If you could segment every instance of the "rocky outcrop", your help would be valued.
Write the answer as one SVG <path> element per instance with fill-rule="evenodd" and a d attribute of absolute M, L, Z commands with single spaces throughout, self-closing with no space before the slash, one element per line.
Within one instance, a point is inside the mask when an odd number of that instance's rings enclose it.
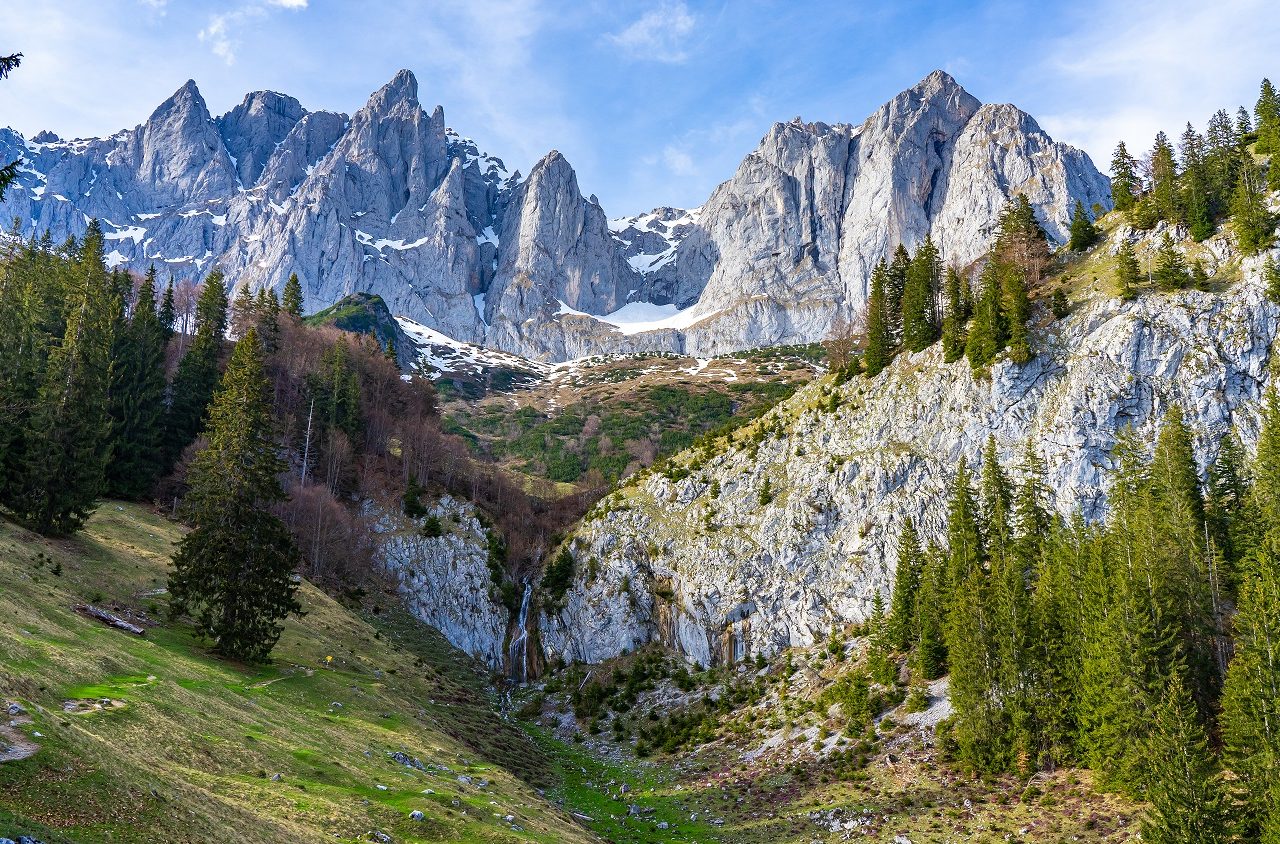
<path fill-rule="evenodd" d="M 1104 513 L 1112 450 L 1122 429 L 1132 428 L 1149 443 L 1166 409 L 1176 401 L 1188 415 L 1201 468 L 1209 466 L 1223 434 L 1233 429 L 1248 448 L 1257 440 L 1259 410 L 1280 311 L 1264 294 L 1260 257 L 1243 261 L 1244 280 L 1222 293 L 1148 294 L 1130 302 L 1096 295 L 1065 320 L 1046 324 L 1034 337 L 1040 353 L 1024 366 L 999 361 L 988 374 L 975 375 L 965 361 L 945 365 L 939 347 L 902 357 L 875 379 L 856 378 L 836 388 L 828 378 L 805 388 L 758 423 L 763 438 L 754 446 L 745 438 L 713 455 L 685 454 L 674 463 L 690 470 L 686 478 L 651 474 L 597 504 L 570 542 L 578 577 L 560 609 L 543 618 L 539 629 L 548 654 L 594 662 L 658 639 L 703 665 L 820 641 L 837 625 L 866 619 L 876 593 L 887 597 L 892 581 L 898 533 L 904 516 L 914 518 L 926 540 L 944 537 L 946 492 L 960 456 L 977 466 L 987 437 L 994 435 L 1003 462 L 1019 462 L 1029 443 L 1044 462 L 1057 511 L 1095 518 Z M 1229 244 L 1220 237 L 1209 243 L 1214 261 L 1229 259 Z"/>
<path fill-rule="evenodd" d="M 494 597 L 494 589 L 487 566 L 488 548 L 486 529 L 480 524 L 473 505 L 446 495 L 428 509 L 427 518 L 437 520 L 441 531 L 439 536 L 428 536 L 421 521 L 410 520 L 397 512 L 378 512 L 378 561 L 398 580 L 400 591 L 410 611 L 420 620 L 440 631 L 455 647 L 501 671 L 506 657 L 504 646 L 510 614 Z"/>
<path fill-rule="evenodd" d="M 931 230 L 947 261 L 965 265 L 987 250 L 994 218 L 1010 195 L 1025 192 L 1052 235 L 1063 240 L 1073 202 L 1108 204 L 1108 185 L 1083 153 L 1050 140 L 1030 117 L 1011 106 L 983 106 L 941 71 L 894 98 L 859 126 L 793 122 L 776 124 L 730 179 L 695 213 L 665 208 L 610 224 L 594 196 L 583 196 L 571 165 L 554 150 L 534 166 L 527 180 L 446 127 L 442 109 L 422 109 L 415 76 L 402 70 L 353 116 L 307 111 L 295 98 L 257 91 L 225 115 L 212 117 L 194 82 L 187 82 L 142 124 L 107 138 L 65 141 L 45 132 L 28 141 L 11 130 L 0 130 L 0 160 L 22 157 L 24 166 L 0 213 L 23 219 L 22 234 L 80 235 L 91 217 L 104 221 L 110 264 L 141 270 L 151 263 L 180 275 L 199 276 L 219 263 L 237 285 L 280 287 L 293 271 L 302 279 L 308 311 L 317 311 L 356 291 L 379 294 L 396 313 L 454 338 L 549 361 L 608 352 L 672 351 L 705 356 L 755 346 L 822 339 L 836 315 L 855 313 L 865 300 L 869 267 L 899 242 L 914 246 Z M 679 318 L 633 323 L 611 315 L 637 302 L 684 309 Z"/>

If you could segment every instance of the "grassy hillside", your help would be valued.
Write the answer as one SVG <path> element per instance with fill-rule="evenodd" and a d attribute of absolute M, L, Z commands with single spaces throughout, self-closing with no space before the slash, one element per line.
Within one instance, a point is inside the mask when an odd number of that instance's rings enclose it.
<path fill-rule="evenodd" d="M 34 834 L 48 844 L 56 842 L 201 842 L 430 841 L 586 841 L 594 838 L 538 795 L 537 789 L 557 782 L 553 769 L 526 735 L 495 715 L 475 669 L 433 633 L 385 609 L 364 619 L 306 584 L 300 592 L 307 615 L 291 621 L 269 667 L 247 667 L 218 660 L 184 626 L 147 622 L 164 617 L 166 561 L 179 532 L 173 524 L 137 506 L 106 503 L 81 534 L 68 540 L 49 541 L 0 522 L 0 697 L 25 707 L 32 719 L 0 742 L 11 746 L 19 736 L 40 748 L 31 758 L 0 763 L 0 835 Z M 144 638 L 118 631 L 75 613 L 72 606 L 86 601 L 113 609 L 148 627 Z"/>

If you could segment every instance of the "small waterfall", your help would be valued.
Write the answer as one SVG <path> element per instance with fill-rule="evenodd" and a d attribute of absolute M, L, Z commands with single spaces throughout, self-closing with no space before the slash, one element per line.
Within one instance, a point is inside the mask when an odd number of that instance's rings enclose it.
<path fill-rule="evenodd" d="M 527 651 L 528 633 L 527 622 L 533 587 L 531 582 L 526 582 L 517 619 L 517 633 L 512 638 L 508 648 L 508 656 L 510 676 L 513 681 L 523 684 L 527 682 L 528 670 L 528 656 Z"/>

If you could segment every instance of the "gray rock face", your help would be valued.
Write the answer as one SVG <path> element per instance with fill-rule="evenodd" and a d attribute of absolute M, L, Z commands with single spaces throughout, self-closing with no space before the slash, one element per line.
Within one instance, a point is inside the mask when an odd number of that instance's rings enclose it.
<path fill-rule="evenodd" d="M 1245 260 L 1245 280 L 1223 293 L 1150 294 L 1130 302 L 1101 297 L 1037 334 L 1038 355 L 1024 366 L 998 362 L 987 377 L 975 377 L 967 363 L 944 364 L 939 347 L 901 358 L 874 380 L 855 379 L 836 389 L 842 402 L 834 413 L 820 408 L 822 382 L 809 386 L 765 417 L 765 425 L 779 424 L 785 436 L 768 435 L 753 454 L 745 447 L 726 450 L 677 483 L 654 474 L 606 499 L 587 516 L 570 545 L 580 573 L 561 610 L 540 620 L 541 639 L 549 654 L 593 662 L 660 640 L 703 665 L 822 641 L 836 625 L 867 619 L 876 593 L 889 597 L 902 518 L 914 518 L 925 541 L 944 538 L 947 492 L 958 457 L 978 467 L 987 435 L 994 435 L 1004 463 L 1019 462 L 1029 442 L 1044 462 L 1058 512 L 1096 518 L 1105 512 L 1112 448 L 1126 426 L 1150 444 L 1167 407 L 1180 403 L 1194 432 L 1200 470 L 1208 467 L 1225 432 L 1234 429 L 1248 449 L 1255 445 L 1280 310 L 1265 297 L 1260 258 Z M 1222 237 L 1208 243 L 1216 257 L 1230 253 Z M 760 495 L 767 479 L 773 497 Z M 1139 244 L 1152 249 L 1158 235 Z"/>
<path fill-rule="evenodd" d="M 439 519 L 444 529 L 443 536 L 425 537 L 419 526 L 396 512 L 378 513 L 379 561 L 397 579 L 408 608 L 420 620 L 436 628 L 456 647 L 496 669 L 501 669 L 504 663 L 504 641 L 508 625 L 508 611 L 491 596 L 493 589 L 487 567 L 487 537 L 471 504 L 446 496 L 429 509 L 429 514 Z"/>
<path fill-rule="evenodd" d="M 914 247 L 931 230 L 947 262 L 965 266 L 987 251 L 997 213 L 1014 193 L 1025 192 L 1052 236 L 1064 240 L 1073 202 L 1108 204 L 1109 186 L 1083 153 L 1050 140 L 1029 116 L 1010 106 L 981 104 L 940 71 L 888 102 L 859 126 L 795 122 L 776 124 L 730 178 L 695 212 L 666 208 L 610 223 L 594 196 L 584 198 L 571 165 L 553 150 L 524 179 L 446 127 L 442 109 L 423 110 L 413 74 L 402 70 L 353 116 L 307 111 L 296 99 L 272 92 L 254 92 L 227 114 L 213 118 L 193 81 L 185 84 L 141 125 L 104 139 L 63 141 L 45 132 L 30 141 L 0 129 L 0 158 L 23 157 L 24 169 L 0 213 L 24 219 L 23 234 L 80 235 L 90 217 L 103 220 L 111 263 L 141 270 L 153 262 L 178 274 L 199 275 L 220 264 L 237 285 L 280 287 L 296 271 L 312 311 L 354 292 L 378 293 L 396 313 L 453 337 L 548 361 L 607 352 L 676 351 L 704 356 L 748 347 L 823 339 L 836 315 L 851 316 L 865 303 L 870 266 L 900 242 Z M 680 318 L 634 328 L 605 316 L 636 302 L 688 309 Z"/>

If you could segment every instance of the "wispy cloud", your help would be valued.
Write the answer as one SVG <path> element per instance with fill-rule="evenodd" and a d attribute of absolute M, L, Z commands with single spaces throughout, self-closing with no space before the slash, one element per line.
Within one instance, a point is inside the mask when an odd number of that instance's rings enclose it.
<path fill-rule="evenodd" d="M 307 9 L 308 0 L 265 0 L 265 4 L 253 3 L 227 12 L 211 15 L 206 26 L 197 33 L 198 40 L 209 45 L 211 51 L 229 66 L 235 64 L 237 51 L 240 44 L 240 31 L 246 23 L 262 18 L 268 14 L 269 7 L 293 10 Z M 144 2 L 156 2 L 156 0 L 144 0 Z M 162 3 L 167 0 L 158 0 Z"/>
<path fill-rule="evenodd" d="M 688 43 L 697 23 L 696 17 L 691 13 L 683 0 L 661 0 L 657 7 L 646 13 L 618 33 L 612 33 L 605 36 L 607 41 L 619 47 L 631 58 L 669 63 L 682 63 L 689 58 Z"/>
<path fill-rule="evenodd" d="M 1085 21 L 1050 44 L 1038 76 L 1060 93 L 1056 101 L 1037 118 L 1054 137 L 1084 147 L 1104 170 L 1116 141 L 1125 139 L 1132 152 L 1147 147 L 1160 129 L 1176 136 L 1188 120 L 1202 129 L 1214 108 L 1223 107 L 1233 113 L 1244 97 L 1250 108 L 1260 80 L 1269 68 L 1274 73 L 1274 45 L 1280 42 L 1280 21 L 1270 0 L 1224 0 L 1208 5 L 1190 0 L 1142 0 L 1125 4 L 1098 2 Z M 1105 18 L 1107 26 L 1096 25 Z"/>

